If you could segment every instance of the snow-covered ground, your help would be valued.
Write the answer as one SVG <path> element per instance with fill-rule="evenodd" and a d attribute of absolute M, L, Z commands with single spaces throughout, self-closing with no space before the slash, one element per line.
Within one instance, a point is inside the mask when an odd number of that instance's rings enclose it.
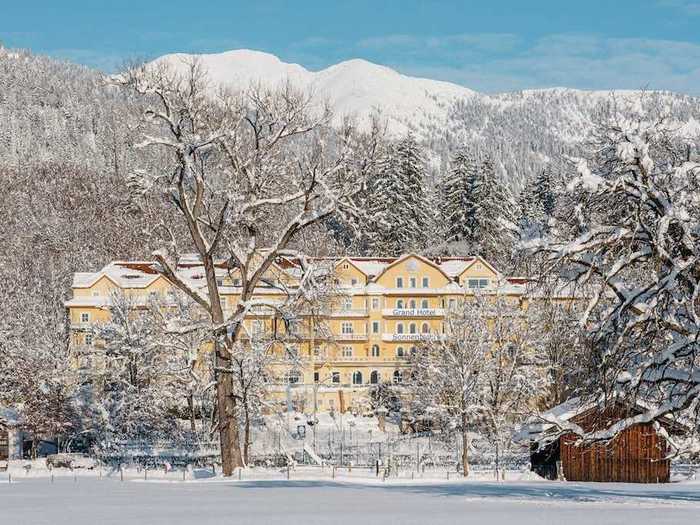
<path fill-rule="evenodd" d="M 390 479 L 383 481 L 367 474 L 338 472 L 334 480 L 318 469 L 298 469 L 288 481 L 283 471 L 266 471 L 268 479 L 223 480 L 217 477 L 187 481 L 148 479 L 119 481 L 119 477 L 97 476 L 80 471 L 76 480 L 70 475 L 56 476 L 53 482 L 48 477 L 16 477 L 9 484 L 6 474 L 0 475 L 0 522 L 16 524 L 178 524 L 250 523 L 273 524 L 341 524 L 486 523 L 490 525 L 510 524 L 618 524 L 640 522 L 650 525 L 696 523 L 700 514 L 700 483 L 692 482 L 652 485 L 588 483 L 565 483 L 525 480 L 499 482 L 480 480 Z M 244 474 L 250 478 L 262 478 L 263 471 L 249 471 Z"/>

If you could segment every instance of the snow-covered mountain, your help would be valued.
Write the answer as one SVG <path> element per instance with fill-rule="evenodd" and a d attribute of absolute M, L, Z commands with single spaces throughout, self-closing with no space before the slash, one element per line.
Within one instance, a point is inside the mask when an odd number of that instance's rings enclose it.
<path fill-rule="evenodd" d="M 183 70 L 192 59 L 197 57 L 205 69 L 212 84 L 242 89 L 258 82 L 271 87 L 276 87 L 288 81 L 300 88 L 311 91 L 320 100 L 327 100 L 337 117 L 352 115 L 363 118 L 378 110 L 387 119 L 392 130 L 404 131 L 410 123 L 436 119 L 444 120 L 451 105 L 457 100 L 479 96 L 475 91 L 451 83 L 403 75 L 390 68 L 359 59 L 348 60 L 316 72 L 310 71 L 297 64 L 285 63 L 275 56 L 264 52 L 245 50 L 234 50 L 222 53 L 198 55 L 178 54 L 166 55 L 155 60 L 153 64 L 167 64 L 176 70 Z"/>
<path fill-rule="evenodd" d="M 273 86 L 289 80 L 304 89 L 311 89 L 319 101 L 328 100 L 337 117 L 350 113 L 364 118 L 379 109 L 390 130 L 397 136 L 411 129 L 421 141 L 437 178 L 449 169 L 449 159 L 458 148 L 467 147 L 479 155 L 490 154 L 502 175 L 518 190 L 548 163 L 564 154 L 576 154 L 598 119 L 601 105 L 629 106 L 629 110 L 662 108 L 681 134 L 696 142 L 700 136 L 700 99 L 682 94 L 625 92 L 593 92 L 563 88 L 556 88 L 497 94 L 484 94 L 450 83 L 407 76 L 386 67 L 359 60 L 350 60 L 314 73 L 297 64 L 286 64 L 273 55 L 249 50 L 199 56 L 214 86 L 218 84 L 245 89 L 254 81 Z M 0 120 L 6 125 L 0 128 L 0 161 L 8 165 L 24 166 L 28 163 L 70 162 L 99 169 L 117 167 L 122 171 L 135 155 L 128 145 L 133 126 L 129 96 L 105 84 L 102 72 L 17 50 L 0 50 Z M 184 69 L 190 55 L 166 55 L 153 61 Z M 119 141 L 119 157 L 115 157 L 115 136 Z"/>

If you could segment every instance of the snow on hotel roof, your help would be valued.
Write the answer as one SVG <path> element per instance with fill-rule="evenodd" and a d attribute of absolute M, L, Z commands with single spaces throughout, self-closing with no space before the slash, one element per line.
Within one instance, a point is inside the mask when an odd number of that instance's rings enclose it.
<path fill-rule="evenodd" d="M 324 262 L 333 264 L 346 260 L 368 276 L 370 281 L 374 280 L 386 270 L 389 266 L 414 255 L 434 265 L 453 281 L 450 287 L 450 292 L 455 292 L 451 288 L 458 287 L 457 278 L 478 260 L 502 278 L 503 276 L 485 260 L 478 256 L 452 257 L 426 257 L 409 253 L 398 257 L 324 257 L 309 260 L 320 264 Z M 129 289 L 147 287 L 160 277 L 152 261 L 115 261 L 106 265 L 102 270 L 93 273 L 79 272 L 74 274 L 73 288 L 90 288 L 101 278 L 106 277 L 120 288 Z M 190 281 L 195 286 L 205 287 L 201 265 L 196 255 L 186 255 L 179 260 L 178 271 L 183 279 Z M 505 278 L 499 287 L 500 291 L 509 294 L 524 294 L 527 278 Z M 293 276 L 298 276 L 302 266 L 298 260 L 288 257 L 280 257 L 274 262 L 277 268 Z M 219 270 L 223 278 L 227 271 L 221 263 Z M 67 307 L 77 299 L 66 302 Z M 87 299 L 80 298 L 81 305 Z M 369 286 L 376 285 L 373 281 Z"/>

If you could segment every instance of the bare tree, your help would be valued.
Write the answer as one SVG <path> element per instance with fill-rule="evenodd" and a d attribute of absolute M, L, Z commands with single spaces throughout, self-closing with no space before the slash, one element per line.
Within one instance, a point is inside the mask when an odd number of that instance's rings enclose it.
<path fill-rule="evenodd" d="M 469 473 L 469 430 L 480 429 L 495 447 L 497 463 L 499 452 L 510 440 L 514 426 L 522 420 L 544 388 L 545 383 L 542 362 L 537 357 L 541 339 L 536 319 L 503 297 L 497 296 L 466 297 L 451 309 L 446 318 L 445 334 L 436 336 L 423 343 L 412 358 L 412 408 L 437 420 L 444 419 L 449 427 L 460 429 L 462 441 L 462 469 L 465 476 Z"/>
<path fill-rule="evenodd" d="M 172 165 L 157 173 L 137 173 L 131 180 L 132 188 L 143 191 L 156 190 L 162 192 L 176 209 L 186 230 L 188 250 L 194 250 L 203 269 L 204 286 L 200 286 L 177 271 L 183 253 L 177 245 L 178 234 L 173 224 L 161 225 L 170 240 L 168 246 L 154 252 L 158 270 L 175 286 L 192 298 L 207 314 L 214 337 L 218 424 L 224 475 L 231 475 L 235 468 L 243 465 L 239 432 L 237 400 L 233 389 L 231 351 L 240 338 L 242 322 L 251 308 L 261 305 L 279 307 L 255 296 L 255 289 L 266 281 L 275 264 L 285 257 L 294 257 L 300 269 L 301 290 L 307 285 L 309 262 L 303 254 L 292 248 L 295 236 L 337 212 L 351 211 L 353 195 L 363 188 L 365 173 L 372 167 L 378 134 L 365 139 L 348 126 L 336 131 L 326 129 L 330 116 L 327 110 L 314 110 L 310 96 L 295 92 L 289 85 L 276 92 L 267 92 L 257 88 L 238 94 L 216 92 L 208 87 L 204 73 L 195 61 L 184 75 L 173 74 L 164 69 L 141 67 L 128 72 L 121 78 L 124 85 L 145 97 L 149 103 L 144 115 L 148 128 L 141 146 L 169 150 Z M 240 281 L 240 298 L 229 315 L 225 315 L 220 296 L 220 277 L 222 271 Z M 279 281 L 267 285 L 280 286 Z"/>
<path fill-rule="evenodd" d="M 591 339 L 595 368 L 582 402 L 602 402 L 611 407 L 641 399 L 649 408 L 641 413 L 633 411 L 615 423 L 590 433 L 569 424 L 568 429 L 590 440 L 608 440 L 629 426 L 675 416 L 696 420 L 700 414 L 700 314 L 698 310 L 700 291 L 700 235 L 698 194 L 700 166 L 695 160 L 697 144 L 679 142 L 662 116 L 642 114 L 632 118 L 613 111 L 603 119 L 592 144 L 590 158 L 576 161 L 577 174 L 568 185 L 565 213 L 558 216 L 555 241 L 534 247 L 549 253 L 551 265 L 548 269 L 577 286 L 584 285 L 594 291 L 579 319 Z"/>

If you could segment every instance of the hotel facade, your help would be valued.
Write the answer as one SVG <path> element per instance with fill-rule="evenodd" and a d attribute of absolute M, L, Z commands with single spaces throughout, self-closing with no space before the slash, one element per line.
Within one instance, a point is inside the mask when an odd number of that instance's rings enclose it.
<path fill-rule="evenodd" d="M 273 309 L 256 308 L 244 320 L 243 341 L 265 334 L 283 335 L 285 352 L 292 348 L 295 355 L 294 365 L 277 365 L 274 375 L 277 379 L 270 389 L 271 400 L 283 411 L 292 407 L 300 412 L 323 411 L 368 411 L 369 391 L 381 383 L 400 384 L 405 380 L 411 353 L 420 342 L 445 336 L 445 315 L 457 302 L 478 294 L 498 294 L 522 307 L 526 304 L 525 279 L 505 277 L 487 261 L 478 256 L 429 258 L 410 253 L 397 258 L 347 257 L 321 260 L 332 273 L 333 297 L 323 307 L 307 309 L 291 323 L 283 323 Z M 94 273 L 76 273 L 73 280 L 72 297 L 65 303 L 70 321 L 71 334 L 70 343 L 76 357 L 87 347 L 92 355 L 99 354 L 100 342 L 95 335 L 95 325 L 109 322 L 111 303 L 115 293 L 123 293 L 133 298 L 135 304 L 146 304 L 150 299 L 167 297 L 175 288 L 154 269 L 152 263 L 115 261 Z M 301 275 L 301 267 L 291 259 L 280 258 L 270 270 L 264 285 L 255 290 L 255 297 L 282 303 L 287 296 L 282 289 L 293 289 Z M 240 281 L 222 268 L 218 283 L 225 313 L 232 314 L 240 297 Z M 193 286 L 207 289 L 201 265 L 192 259 L 178 266 L 179 275 Z M 75 366 L 85 366 L 77 357 Z"/>

